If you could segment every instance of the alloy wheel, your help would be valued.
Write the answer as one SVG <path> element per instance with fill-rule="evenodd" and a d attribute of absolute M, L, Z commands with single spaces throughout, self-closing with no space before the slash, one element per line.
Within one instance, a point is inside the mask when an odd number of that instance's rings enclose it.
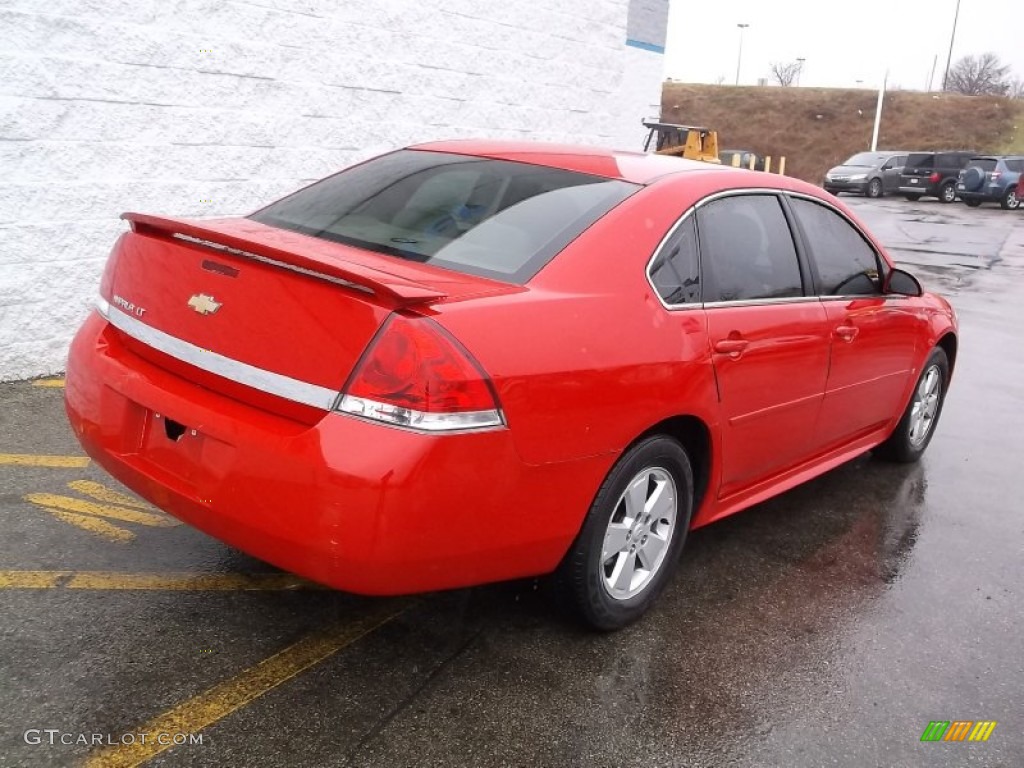
<path fill-rule="evenodd" d="M 922 445 L 928 436 L 935 422 L 938 412 L 942 389 L 942 374 L 938 365 L 931 365 L 922 377 L 915 393 L 913 406 L 911 411 L 909 437 L 911 443 L 916 447 Z"/>
<path fill-rule="evenodd" d="M 677 489 L 671 474 L 665 468 L 645 468 L 633 478 L 617 501 L 605 533 L 599 566 L 601 581 L 607 593 L 615 600 L 626 600 L 642 592 L 652 581 L 664 563 L 676 526 L 678 507 Z"/>

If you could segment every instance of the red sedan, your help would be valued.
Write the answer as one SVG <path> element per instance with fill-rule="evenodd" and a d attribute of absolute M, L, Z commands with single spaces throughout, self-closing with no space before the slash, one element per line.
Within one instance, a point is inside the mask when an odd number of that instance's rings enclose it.
<path fill-rule="evenodd" d="M 649 606 L 671 574 L 688 532 L 791 488 L 868 450 L 899 461 L 916 461 L 933 437 L 957 352 L 957 322 L 952 307 L 899 268 L 845 206 L 815 187 L 792 179 L 665 157 L 575 147 L 497 142 L 443 142 L 393 152 L 331 176 L 244 218 L 194 221 L 125 213 L 131 227 L 115 244 L 102 280 L 97 307 L 75 337 L 68 362 L 66 404 L 71 424 L 87 452 L 123 483 L 184 522 L 268 562 L 339 589 L 378 595 L 426 591 L 546 574 L 592 626 L 608 629 L 633 621 Z"/>

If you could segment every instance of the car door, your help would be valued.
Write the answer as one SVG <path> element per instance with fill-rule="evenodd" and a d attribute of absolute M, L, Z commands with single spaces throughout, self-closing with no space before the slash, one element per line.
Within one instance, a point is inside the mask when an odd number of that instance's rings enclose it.
<path fill-rule="evenodd" d="M 719 394 L 721 421 L 721 483 L 718 496 L 726 497 L 794 465 L 813 453 L 814 428 L 823 397 L 828 365 L 829 341 L 824 307 L 816 298 L 807 296 L 804 287 L 811 284 L 799 257 L 780 198 L 774 194 L 742 193 L 711 200 L 698 208 L 697 216 L 707 327 Z"/>
<path fill-rule="evenodd" d="M 827 316 L 831 337 L 829 372 L 815 442 L 823 448 L 834 447 L 883 427 L 902 411 L 913 368 L 917 340 L 922 337 L 920 326 L 926 321 L 919 316 L 912 298 L 881 293 L 882 261 L 874 248 L 854 224 L 834 208 L 818 201 L 792 196 L 789 203 L 809 255 L 817 289 Z"/>
<path fill-rule="evenodd" d="M 900 155 L 889 158 L 884 165 L 882 169 L 883 189 L 885 194 L 895 193 L 899 189 L 901 177 L 906 160 L 907 155 Z"/>

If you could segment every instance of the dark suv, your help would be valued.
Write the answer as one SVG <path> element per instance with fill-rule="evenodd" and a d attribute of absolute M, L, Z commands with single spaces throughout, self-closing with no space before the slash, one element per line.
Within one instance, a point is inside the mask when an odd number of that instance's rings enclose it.
<path fill-rule="evenodd" d="M 998 202 L 1004 210 L 1017 210 L 1022 203 L 1017 194 L 1017 186 L 1024 173 L 1024 157 L 1018 156 L 1009 157 L 989 156 L 972 158 L 959 176 L 957 187 L 958 196 L 969 206 L 974 207 L 980 206 L 984 202 Z"/>
<path fill-rule="evenodd" d="M 970 151 L 911 153 L 901 175 L 899 191 L 907 200 L 916 201 L 923 197 L 937 197 L 941 202 L 948 203 L 955 202 L 957 195 L 956 183 L 960 172 L 977 153 Z"/>

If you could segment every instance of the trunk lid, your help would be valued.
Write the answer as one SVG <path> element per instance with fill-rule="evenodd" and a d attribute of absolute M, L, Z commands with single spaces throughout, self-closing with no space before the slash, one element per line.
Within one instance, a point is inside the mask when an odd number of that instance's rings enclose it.
<path fill-rule="evenodd" d="M 110 322 L 122 333 L 128 346 L 146 359 L 222 394 L 295 417 L 328 410 L 371 339 L 393 310 L 518 290 L 522 287 L 400 260 L 242 219 L 195 222 L 128 213 L 123 216 L 133 227 L 116 245 L 102 290 Z"/>

